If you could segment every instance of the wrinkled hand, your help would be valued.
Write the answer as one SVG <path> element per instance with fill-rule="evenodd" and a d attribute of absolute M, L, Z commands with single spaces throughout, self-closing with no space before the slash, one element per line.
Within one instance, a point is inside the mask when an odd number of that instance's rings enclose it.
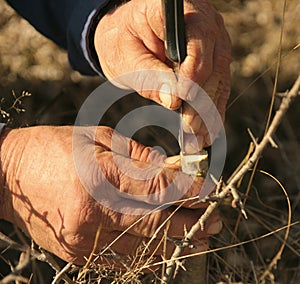
<path fill-rule="evenodd" d="M 181 80 L 186 82 L 177 83 L 169 61 L 165 56 L 163 22 L 162 17 L 161 0 L 131 0 L 104 16 L 99 23 L 95 35 L 95 47 L 104 73 L 108 79 L 114 79 L 116 84 L 137 90 L 141 95 L 158 103 L 170 109 L 177 109 L 181 104 L 181 100 L 190 101 L 196 98 L 199 92 L 192 87 L 191 81 L 200 85 L 207 93 L 212 100 L 223 119 L 225 115 L 225 109 L 230 90 L 230 52 L 231 46 L 229 37 L 220 14 L 215 11 L 208 0 L 189 0 L 184 2 L 187 48 L 187 57 L 181 64 L 179 73 Z M 191 106 L 185 105 L 183 118 L 186 123 L 185 132 L 197 134 L 199 148 L 212 143 L 210 138 L 214 138 L 220 129 L 220 125 L 213 126 L 209 137 L 208 132 L 202 120 Z M 142 72 L 137 75 L 133 73 L 131 81 L 128 77 L 120 78 L 120 76 L 138 70 L 157 70 L 157 72 Z M 201 116 L 213 116 L 210 105 L 203 101 L 207 106 L 201 106 L 205 111 L 201 112 Z M 152 82 L 153 91 L 146 90 Z"/>
<path fill-rule="evenodd" d="M 113 251 L 121 255 L 135 255 L 138 247 L 155 235 L 156 237 L 146 252 L 148 256 L 158 246 L 154 254 L 158 259 L 163 253 L 162 246 L 159 242 L 163 237 L 164 229 L 169 226 L 167 233 L 169 238 L 182 239 L 185 225 L 188 230 L 202 214 L 202 209 L 192 210 L 183 207 L 176 211 L 168 223 L 163 225 L 161 229 L 157 230 L 161 224 L 168 219 L 174 210 L 173 206 L 160 210 L 150 211 L 158 206 L 179 197 L 186 198 L 198 195 L 203 182 L 200 178 L 194 180 L 180 172 L 176 167 L 166 167 L 164 163 L 165 157 L 152 149 L 141 145 L 134 141 L 114 133 L 112 129 L 105 127 L 62 127 L 39 126 L 20 129 L 6 130 L 1 138 L 0 150 L 1 166 L 6 185 L 2 197 L 0 187 L 0 217 L 17 225 L 39 245 L 67 261 L 74 259 L 76 264 L 85 264 L 84 257 L 88 257 L 92 250 L 97 229 L 101 228 L 96 253 L 113 241 L 124 231 L 123 236 L 110 247 Z M 213 216 L 208 222 L 204 231 L 198 233 L 193 241 L 197 246 L 197 241 L 204 240 L 212 234 L 218 233 L 221 227 L 221 222 L 218 216 Z M 168 242 L 166 256 L 170 256 L 174 248 L 173 242 Z M 140 171 L 141 176 L 132 176 Z M 198 249 L 203 249 L 200 241 Z M 148 213 L 141 216 L 136 213 Z M 134 226 L 131 226 L 142 217 Z"/>

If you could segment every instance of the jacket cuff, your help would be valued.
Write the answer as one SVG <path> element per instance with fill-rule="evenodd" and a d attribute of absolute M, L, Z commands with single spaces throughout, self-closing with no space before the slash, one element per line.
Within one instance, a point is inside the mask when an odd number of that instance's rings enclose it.
<path fill-rule="evenodd" d="M 84 0 L 79 0 L 77 5 L 72 14 L 69 24 L 67 40 L 68 42 L 68 54 L 70 63 L 73 69 L 78 71 L 82 74 L 87 75 L 98 75 L 105 77 L 102 71 L 94 45 L 94 36 L 97 25 L 101 18 L 110 10 L 121 4 L 125 0 L 94 0 L 90 1 Z"/>

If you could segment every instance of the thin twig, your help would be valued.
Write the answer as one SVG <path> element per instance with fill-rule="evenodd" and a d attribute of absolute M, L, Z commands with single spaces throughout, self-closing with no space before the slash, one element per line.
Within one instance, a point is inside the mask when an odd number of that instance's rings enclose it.
<path fill-rule="evenodd" d="M 276 266 L 282 255 L 284 249 L 286 245 L 290 230 L 291 219 L 292 217 L 290 200 L 287 192 L 284 187 L 279 181 L 279 180 L 275 178 L 275 177 L 264 171 L 260 171 L 264 174 L 267 175 L 276 181 L 276 182 L 280 187 L 284 193 L 287 201 L 288 211 L 288 218 L 287 222 L 289 226 L 287 228 L 285 234 L 284 239 L 280 247 L 280 248 L 269 264 L 267 268 L 264 272 L 260 277 L 260 282 L 261 284 L 266 277 L 266 276 L 270 274 L 272 269 Z"/>
<path fill-rule="evenodd" d="M 102 227 L 102 225 L 100 224 L 97 230 L 94 241 L 93 248 L 90 254 L 88 259 L 78 275 L 77 280 L 81 279 L 84 274 L 88 271 L 88 268 L 91 262 L 92 262 L 92 258 L 93 258 L 97 249 L 100 235 Z"/>
<path fill-rule="evenodd" d="M 67 263 L 68 264 L 64 266 L 66 267 L 62 267 L 64 268 L 56 274 L 54 279 L 53 280 L 51 284 L 61 283 L 60 282 L 60 280 L 63 279 L 65 280 L 66 276 L 65 278 L 66 274 L 64 274 L 68 271 L 73 264 L 72 260 L 71 262 Z M 66 282 L 68 283 L 67 280 Z"/>
<path fill-rule="evenodd" d="M 30 256 L 30 248 L 28 247 L 26 252 L 22 252 L 18 263 L 13 269 L 12 267 L 12 272 L 3 278 L 0 282 L 2 284 L 6 284 L 11 283 L 14 281 L 20 281 L 24 282 L 25 279 L 28 280 L 20 275 L 25 268 L 29 265 L 31 259 Z"/>
<path fill-rule="evenodd" d="M 45 261 L 43 262 L 47 262 L 56 272 L 56 273 L 61 274 L 60 279 L 63 279 L 66 283 L 70 284 L 74 284 L 74 283 L 68 276 L 65 272 L 60 273 L 61 271 L 61 269 L 59 265 L 55 260 L 50 253 L 40 247 L 41 252 L 45 255 Z M 73 261 L 72 259 L 71 263 Z"/>
<path fill-rule="evenodd" d="M 225 246 L 213 249 L 211 249 L 207 251 L 198 252 L 187 255 L 182 256 L 178 256 L 175 260 L 182 260 L 209 253 L 212 253 L 226 250 L 252 243 L 262 239 L 264 239 L 277 233 L 287 228 L 288 227 L 292 227 L 299 224 L 299 222 L 297 221 L 290 224 L 281 227 L 277 229 L 262 235 L 250 239 L 245 241 L 243 241 Z M 159 265 L 163 264 L 164 262 L 168 262 L 169 260 L 164 260 L 144 266 L 144 270 L 145 269 Z"/>
<path fill-rule="evenodd" d="M 250 158 L 240 170 L 236 174 L 224 189 L 220 195 L 226 195 L 241 177 L 244 176 L 247 171 L 251 169 L 253 165 L 259 158 L 266 147 L 270 142 L 270 137 L 272 138 L 283 118 L 289 107 L 291 103 L 295 98 L 298 94 L 298 91 L 300 87 L 300 77 L 299 75 L 292 88 L 289 92 L 287 96 L 282 100 L 281 104 L 274 117 L 266 133 L 259 144 L 255 148 Z"/>
<path fill-rule="evenodd" d="M 36 259 L 40 261 L 48 263 L 56 272 L 56 273 L 60 273 L 61 269 L 54 259 L 51 255 L 51 254 L 41 248 L 40 249 L 41 253 L 35 249 L 33 245 L 31 247 L 25 244 L 24 245 L 20 245 L 4 234 L 0 232 L 0 241 L 1 241 L 7 244 L 9 249 L 13 249 L 21 252 L 24 253 L 30 252 L 30 260 Z M 73 284 L 74 283 L 65 273 L 61 273 L 61 274 L 60 278 L 64 280 L 65 282 L 69 284 Z M 16 277 L 17 275 L 16 270 L 19 274 L 21 270 L 25 268 L 25 266 L 19 266 L 19 265 L 13 270 L 15 271 L 7 276 L 11 275 L 12 277 Z M 8 282 L 4 282 L 3 283 L 4 279 L 2 279 L 1 284 L 4 283 L 10 283 Z"/>

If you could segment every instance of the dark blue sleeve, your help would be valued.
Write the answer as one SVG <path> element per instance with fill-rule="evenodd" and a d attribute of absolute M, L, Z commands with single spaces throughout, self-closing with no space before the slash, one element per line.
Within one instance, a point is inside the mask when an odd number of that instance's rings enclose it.
<path fill-rule="evenodd" d="M 52 40 L 60 46 L 68 51 L 68 55 L 70 63 L 73 69 L 76 70 L 85 75 L 92 75 L 101 74 L 100 68 L 92 63 L 90 59 L 90 55 L 88 41 L 85 37 L 88 34 L 89 24 L 95 12 L 105 6 L 110 0 L 6 0 L 15 10 L 41 33 Z"/>

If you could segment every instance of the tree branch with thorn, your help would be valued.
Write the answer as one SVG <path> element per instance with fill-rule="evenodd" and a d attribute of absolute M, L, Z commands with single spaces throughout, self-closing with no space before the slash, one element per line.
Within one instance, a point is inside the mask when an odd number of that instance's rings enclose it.
<path fill-rule="evenodd" d="M 213 212 L 228 195 L 232 195 L 232 207 L 239 207 L 244 217 L 247 218 L 246 212 L 243 203 L 237 190 L 237 185 L 244 176 L 253 166 L 259 159 L 266 148 L 269 144 L 273 147 L 278 147 L 272 138 L 294 99 L 299 95 L 300 83 L 300 74 L 291 89 L 282 96 L 282 100 L 278 110 L 276 112 L 268 128 L 260 142 L 257 141 L 251 131 L 248 131 L 252 141 L 254 148 L 248 158 L 243 160 L 239 167 L 235 170 L 233 174 L 226 185 L 221 178 L 219 182 L 212 178 L 216 184 L 216 194 L 205 198 L 192 204 L 194 205 L 201 202 L 210 202 L 210 203 L 205 212 L 186 234 L 184 240 L 191 240 L 198 230 L 203 230 L 206 222 Z M 188 246 L 188 242 L 182 242 L 182 246 L 176 246 L 171 258 L 167 261 L 166 270 L 161 283 L 167 283 L 171 278 L 175 269 L 176 259 L 180 257 L 185 247 Z"/>

